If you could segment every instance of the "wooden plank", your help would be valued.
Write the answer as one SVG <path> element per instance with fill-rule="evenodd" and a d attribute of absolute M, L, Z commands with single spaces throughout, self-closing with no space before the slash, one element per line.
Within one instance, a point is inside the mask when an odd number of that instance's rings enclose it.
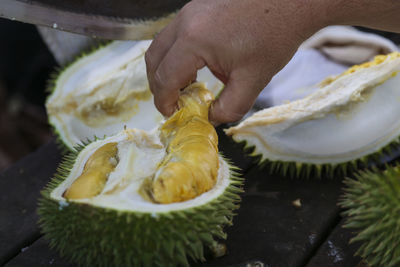
<path fill-rule="evenodd" d="M 51 142 L 19 161 L 12 167 L 0 174 L 0 265 L 4 264 L 8 260 L 19 252 L 21 248 L 32 242 L 40 236 L 36 222 L 37 222 L 36 208 L 40 190 L 43 188 L 53 174 L 60 159 L 59 152 L 55 143 Z"/>
<path fill-rule="evenodd" d="M 30 246 L 25 247 L 21 249 L 21 253 L 15 258 L 4 266 L 11 267 L 34 266 L 38 267 L 43 266 L 71 267 L 76 265 L 74 264 L 70 264 L 61 259 L 56 251 L 48 249 L 48 242 L 43 238 L 41 238 L 35 242 Z M 45 252 L 45 255 L 41 254 Z"/>
<path fill-rule="evenodd" d="M 289 179 L 283 177 L 267 175 L 265 170 L 253 168 L 246 175 L 246 192 L 243 196 L 242 205 L 232 227 L 228 228 L 228 238 L 226 242 L 228 254 L 220 258 L 213 259 L 209 257 L 205 264 L 192 264 L 206 266 L 225 266 L 234 265 L 245 266 L 249 263 L 263 263 L 267 266 L 300 266 L 306 263 L 337 221 L 339 212 L 336 202 L 342 186 L 340 179 L 311 179 L 307 180 Z M 70 265 L 47 247 L 46 242 L 42 238 L 36 242 L 25 252 L 20 254 L 6 266 L 51 266 L 50 262 L 57 262 L 57 266 L 65 267 Z M 301 207 L 294 206 L 292 202 L 300 198 Z"/>
<path fill-rule="evenodd" d="M 340 267 L 364 266 L 359 263 L 363 260 L 359 257 L 354 255 L 361 244 L 357 243 L 349 244 L 349 240 L 354 236 L 351 229 L 343 228 L 344 219 L 342 219 L 315 254 L 307 265 L 307 267 L 317 267 L 321 266 L 328 267 L 342 266 Z"/>
<path fill-rule="evenodd" d="M 279 176 L 270 176 L 263 170 L 253 168 L 246 176 L 246 192 L 243 197 L 243 201 L 238 216 L 234 222 L 234 226 L 228 229 L 228 239 L 227 243 L 228 255 L 208 262 L 206 266 L 244 265 L 249 262 L 255 262 L 264 263 L 264 266 L 300 266 L 304 264 L 336 221 L 339 214 L 339 209 L 336 204 L 342 186 L 341 179 L 311 179 L 307 180 L 291 179 Z M 296 207 L 292 202 L 299 199 L 302 206 Z"/>

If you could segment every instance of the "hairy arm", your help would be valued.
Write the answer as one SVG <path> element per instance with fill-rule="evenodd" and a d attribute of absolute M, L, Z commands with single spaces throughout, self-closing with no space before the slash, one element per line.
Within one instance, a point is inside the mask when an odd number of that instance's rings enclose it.
<path fill-rule="evenodd" d="M 398 17 L 400 10 L 400 0 L 267 0 L 192 0 L 180 11 L 177 16 L 155 39 L 146 53 L 147 72 L 151 91 L 153 92 L 156 106 L 164 115 L 171 115 L 176 108 L 180 90 L 196 79 L 197 71 L 206 65 L 226 86 L 220 96 L 213 104 L 210 111 L 210 119 L 216 123 L 232 122 L 238 120 L 250 109 L 258 95 L 274 75 L 288 62 L 302 42 L 318 30 L 326 26 L 335 24 L 364 26 L 383 30 L 400 32 L 400 21 Z"/>

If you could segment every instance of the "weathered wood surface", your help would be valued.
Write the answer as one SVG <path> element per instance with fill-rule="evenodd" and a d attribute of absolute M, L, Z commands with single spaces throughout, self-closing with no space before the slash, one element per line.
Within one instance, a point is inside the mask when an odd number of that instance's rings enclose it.
<path fill-rule="evenodd" d="M 250 263 L 261 263 L 265 266 L 303 266 L 323 259 L 317 256 L 324 248 L 327 239 L 340 220 L 339 209 L 336 204 L 341 191 L 342 183 L 340 179 L 292 179 L 268 174 L 267 170 L 259 168 L 253 164 L 249 158 L 244 156 L 241 148 L 226 137 L 220 134 L 220 144 L 222 153 L 243 169 L 246 180 L 242 202 L 233 226 L 227 229 L 228 235 L 226 242 L 228 253 L 224 257 L 216 258 L 207 257 L 207 263 L 193 263 L 193 265 L 216 266 L 228 266 L 232 265 L 245 266 Z M 54 143 L 50 143 L 26 158 L 1 175 L 2 205 L 0 221 L 1 232 L 1 254 L 2 263 L 7 262 L 6 266 L 75 266 L 59 257 L 58 253 L 49 249 L 47 242 L 39 233 L 36 223 L 37 218 L 35 212 L 37 199 L 41 188 L 48 182 L 60 159 L 59 153 Z M 301 206 L 295 206 L 292 201 L 300 200 Z M 340 236 L 336 236 L 344 245 L 348 240 L 342 240 Z M 345 260 L 353 261 L 351 257 Z"/>
<path fill-rule="evenodd" d="M 55 171 L 60 159 L 60 155 L 54 142 L 50 142 L 42 147 L 37 151 L 24 158 L 7 170 L 0 174 L 0 266 L 20 252 L 22 248 L 35 241 L 40 236 L 38 228 L 36 223 L 38 218 L 36 214 L 37 200 L 40 194 L 40 191 L 48 181 Z"/>
<path fill-rule="evenodd" d="M 316 253 L 311 259 L 307 265 L 307 267 L 318 267 L 322 266 L 327 267 L 333 267 L 338 266 L 342 267 L 363 266 L 368 266 L 363 263 L 361 258 L 354 255 L 358 248 L 360 244 L 356 243 L 349 244 L 349 240 L 354 237 L 353 230 L 343 228 L 344 220 L 342 218 L 340 222 L 333 230 L 326 239 L 324 243 L 321 245 Z"/>

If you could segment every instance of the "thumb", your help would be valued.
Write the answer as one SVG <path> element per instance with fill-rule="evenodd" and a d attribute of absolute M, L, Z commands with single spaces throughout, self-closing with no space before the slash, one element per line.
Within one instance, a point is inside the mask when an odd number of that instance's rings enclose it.
<path fill-rule="evenodd" d="M 234 122 L 239 120 L 250 110 L 254 103 L 257 97 L 264 87 L 264 83 L 260 82 L 254 82 L 250 80 L 252 75 L 245 77 L 248 79 L 243 79 L 244 75 L 233 75 L 230 77 L 226 86 L 221 93 L 218 99 L 215 100 L 210 109 L 209 120 L 215 125 L 222 123 Z"/>

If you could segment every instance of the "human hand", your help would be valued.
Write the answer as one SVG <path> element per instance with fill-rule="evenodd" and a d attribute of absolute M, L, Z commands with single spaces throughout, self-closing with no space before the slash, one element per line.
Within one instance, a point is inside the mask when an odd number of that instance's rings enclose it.
<path fill-rule="evenodd" d="M 175 112 L 180 89 L 185 87 L 195 80 L 197 71 L 206 65 L 226 86 L 220 96 L 213 104 L 210 110 L 210 120 L 216 123 L 223 123 L 237 121 L 251 108 L 256 98 L 272 77 L 277 72 L 288 62 L 302 41 L 324 26 L 323 21 L 316 16 L 315 7 L 306 4 L 310 1 L 274 0 L 193 0 L 183 7 L 176 17 L 154 40 L 145 55 L 150 88 L 154 95 L 155 104 L 161 113 L 168 116 Z"/>

